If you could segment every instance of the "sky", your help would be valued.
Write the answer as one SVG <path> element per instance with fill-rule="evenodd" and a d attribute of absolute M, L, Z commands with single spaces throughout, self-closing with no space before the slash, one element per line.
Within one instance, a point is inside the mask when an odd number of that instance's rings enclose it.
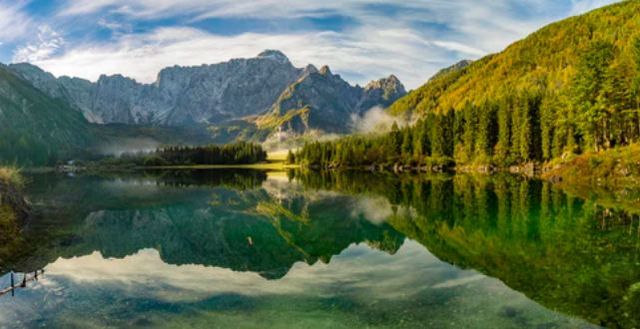
<path fill-rule="evenodd" d="M 94 81 L 102 74 L 122 74 L 146 83 L 154 82 L 158 71 L 164 67 L 178 65 L 186 66 L 218 63 L 234 58 L 253 58 L 264 49 L 277 49 L 285 53 L 294 65 L 303 67 L 310 63 L 317 66 L 328 65 L 350 83 L 365 85 L 368 81 L 396 74 L 409 90 L 418 87 L 440 69 L 464 59 L 476 59 L 498 51 L 549 23 L 615 2 L 611 0 L 296 0 L 262 0 L 258 1 L 216 0 L 0 0 L 0 63 L 30 62 L 58 76 L 64 75 L 80 77 Z"/>

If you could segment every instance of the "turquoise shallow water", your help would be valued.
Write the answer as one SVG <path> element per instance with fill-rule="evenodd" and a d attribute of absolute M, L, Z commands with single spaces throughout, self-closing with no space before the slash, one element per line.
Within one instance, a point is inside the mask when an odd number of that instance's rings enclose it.
<path fill-rule="evenodd" d="M 48 175 L 33 175 L 27 194 L 37 213 L 18 238 L 7 246 L 12 256 L 1 260 L 1 284 L 8 281 L 8 271 L 24 272 L 45 269 L 45 275 L 13 296 L 0 296 L 0 328 L 111 328 L 115 327 L 206 328 L 551 328 L 632 327 L 636 325 L 640 287 L 638 219 L 631 215 L 570 196 L 543 183 L 510 177 L 478 178 L 463 176 L 426 177 L 323 173 L 270 173 L 251 171 L 153 172 L 125 175 L 68 177 Z"/>

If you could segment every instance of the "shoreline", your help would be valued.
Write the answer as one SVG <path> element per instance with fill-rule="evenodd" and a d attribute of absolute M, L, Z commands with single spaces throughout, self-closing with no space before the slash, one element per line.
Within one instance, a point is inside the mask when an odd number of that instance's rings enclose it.
<path fill-rule="evenodd" d="M 640 189 L 640 144 L 632 145 L 599 152 L 589 152 L 579 155 L 571 154 L 542 163 L 538 162 L 531 162 L 509 166 L 498 166 L 491 164 L 475 164 L 457 165 L 452 162 L 418 165 L 392 164 L 376 164 L 357 166 L 328 166 L 297 164 L 287 164 L 282 154 L 271 154 L 267 162 L 249 164 L 183 165 L 141 166 L 130 165 L 114 166 L 96 164 L 89 164 L 85 166 L 69 166 L 24 168 L 23 173 L 45 173 L 49 172 L 68 173 L 89 173 L 150 170 L 230 170 L 239 169 L 277 171 L 285 171 L 290 169 L 324 171 L 354 171 L 405 174 L 443 173 L 454 174 L 460 173 L 490 175 L 506 173 L 531 178 L 549 181 L 558 185 L 569 185 L 582 188 L 592 187 L 604 190 L 613 190 L 622 188 L 633 189 Z"/>
<path fill-rule="evenodd" d="M 267 163 L 250 164 L 232 165 L 180 165 L 158 166 L 134 167 L 132 169 L 145 170 L 159 170 L 180 169 L 185 170 L 189 169 L 198 170 L 221 169 L 243 169 L 266 170 L 276 170 L 283 171 L 287 169 L 298 169 L 302 167 L 298 165 L 290 165 L 283 162 L 269 162 Z"/>
<path fill-rule="evenodd" d="M 23 222 L 31 215 L 31 208 L 28 202 L 24 197 L 22 189 L 23 181 L 16 181 L 6 177 L 0 177 L 0 216 L 0 220 L 16 221 Z M 22 180 L 21 174 L 17 171 L 12 175 L 16 175 L 16 179 Z"/>

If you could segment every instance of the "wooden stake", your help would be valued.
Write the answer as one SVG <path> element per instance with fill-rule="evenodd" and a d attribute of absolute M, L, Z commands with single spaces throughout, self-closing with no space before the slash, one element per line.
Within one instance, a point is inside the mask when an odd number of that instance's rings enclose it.
<path fill-rule="evenodd" d="M 15 296 L 15 290 L 14 292 L 15 287 L 14 280 L 14 274 L 12 271 L 10 276 L 11 278 L 11 291 L 12 297 Z"/>

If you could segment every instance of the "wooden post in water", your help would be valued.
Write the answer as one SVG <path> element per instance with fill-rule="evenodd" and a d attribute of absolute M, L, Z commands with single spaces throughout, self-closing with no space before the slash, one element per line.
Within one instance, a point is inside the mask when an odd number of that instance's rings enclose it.
<path fill-rule="evenodd" d="M 14 288 L 15 290 L 14 283 L 14 274 L 12 271 L 10 276 L 11 282 L 11 293 L 13 298 L 15 295 L 15 293 Z"/>

